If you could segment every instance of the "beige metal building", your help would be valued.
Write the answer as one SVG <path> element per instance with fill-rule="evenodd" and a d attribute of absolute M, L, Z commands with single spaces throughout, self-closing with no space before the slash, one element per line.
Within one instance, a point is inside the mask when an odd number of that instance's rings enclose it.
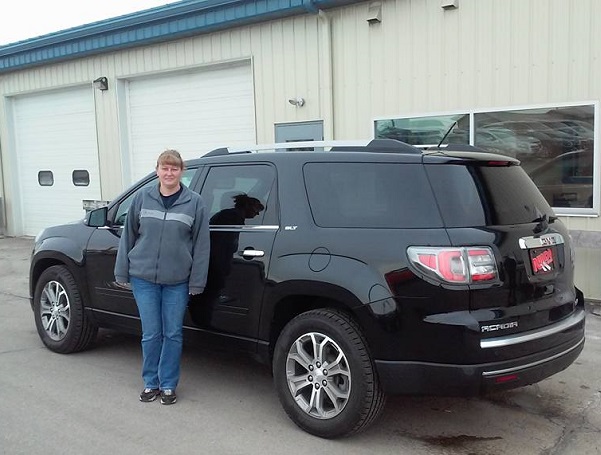
<path fill-rule="evenodd" d="M 589 298 L 601 299 L 600 163 L 598 145 L 601 60 L 601 3 L 596 0 L 410 0 L 354 1 L 348 0 L 185 0 L 160 7 L 0 47 L 0 232 L 10 235 L 35 235 L 43 227 L 83 216 L 82 200 L 109 200 L 133 182 L 153 169 L 155 155 L 166 147 L 179 149 L 186 159 L 199 156 L 216 147 L 288 140 L 397 138 L 419 145 L 436 144 L 454 124 L 448 140 L 471 143 L 518 157 L 571 231 L 577 250 L 577 283 Z"/>

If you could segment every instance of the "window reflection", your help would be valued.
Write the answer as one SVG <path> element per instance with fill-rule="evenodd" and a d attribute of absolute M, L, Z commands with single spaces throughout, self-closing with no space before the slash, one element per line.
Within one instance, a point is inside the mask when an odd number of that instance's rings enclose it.
<path fill-rule="evenodd" d="M 220 230 L 212 229 L 210 235 L 211 246 L 209 278 L 207 282 L 207 289 L 222 289 L 225 285 L 225 279 L 230 273 L 232 260 L 238 249 L 239 243 L 240 227 L 246 224 L 246 220 L 251 220 L 259 215 L 266 208 L 259 199 L 249 196 L 245 193 L 239 193 L 232 195 L 226 193 L 222 197 L 223 201 L 221 205 L 223 208 L 212 216 L 209 222 L 210 226 L 233 226 L 233 229 Z"/>
<path fill-rule="evenodd" d="M 567 152 L 551 159 L 531 170 L 529 174 L 549 203 L 555 207 L 570 207 L 591 208 L 593 204 L 593 151 L 588 149 L 582 149 Z"/>
<path fill-rule="evenodd" d="M 438 145 L 451 129 L 459 131 L 462 130 L 469 131 L 469 114 L 457 114 L 452 115 L 420 117 L 379 120 L 375 121 L 375 138 L 382 138 L 395 139 L 413 145 L 425 146 L 430 145 Z M 467 135 L 467 144 L 469 141 L 469 132 Z"/>
<path fill-rule="evenodd" d="M 470 135 L 473 136 L 473 145 L 490 152 L 517 158 L 551 205 L 557 207 L 593 208 L 594 130 L 595 107 L 591 105 L 570 106 L 479 112 L 473 112 L 473 125 L 470 124 L 470 114 L 464 114 L 377 120 L 375 124 L 375 138 L 388 138 L 395 139 L 417 146 L 436 146 L 444 136 L 443 144 L 470 144 Z"/>
<path fill-rule="evenodd" d="M 475 145 L 520 159 L 522 166 L 534 181 L 552 207 L 593 208 L 593 151 L 594 129 L 594 106 L 588 106 L 578 106 L 478 113 L 474 115 L 475 131 Z M 486 134 L 504 135 L 504 140 L 494 144 L 483 139 Z"/>

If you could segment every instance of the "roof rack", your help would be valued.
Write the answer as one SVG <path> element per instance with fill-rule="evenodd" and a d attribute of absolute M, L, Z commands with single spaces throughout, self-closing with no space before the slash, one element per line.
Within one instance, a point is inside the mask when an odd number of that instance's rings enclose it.
<path fill-rule="evenodd" d="M 213 150 L 204 155 L 205 157 L 226 155 L 233 153 L 247 153 L 263 151 L 277 151 L 289 149 L 297 149 L 309 148 L 318 151 L 325 151 L 328 147 L 330 152 L 341 151 L 371 152 L 392 153 L 410 153 L 421 154 L 422 150 L 411 145 L 392 139 L 375 139 L 371 140 L 341 141 L 309 141 L 278 143 L 257 145 L 242 147 L 222 147 Z"/>

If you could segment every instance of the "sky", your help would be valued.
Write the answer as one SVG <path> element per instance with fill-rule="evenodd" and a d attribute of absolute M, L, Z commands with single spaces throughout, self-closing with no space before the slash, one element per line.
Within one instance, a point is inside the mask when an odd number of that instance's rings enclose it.
<path fill-rule="evenodd" d="M 98 21 L 175 2 L 177 0 L 2 0 L 2 5 L 0 9 L 0 46 L 31 38 Z"/>

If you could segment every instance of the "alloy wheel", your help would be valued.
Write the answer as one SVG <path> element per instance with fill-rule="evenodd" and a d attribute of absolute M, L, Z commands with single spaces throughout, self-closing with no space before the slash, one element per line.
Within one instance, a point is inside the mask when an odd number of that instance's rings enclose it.
<path fill-rule="evenodd" d="M 307 414 L 318 419 L 330 419 L 340 414 L 348 402 L 351 390 L 351 374 L 348 362 L 345 354 L 336 342 L 326 335 L 315 332 L 310 332 L 299 337 L 291 346 L 287 355 L 286 366 L 286 374 L 289 391 L 299 407 Z"/>
<path fill-rule="evenodd" d="M 44 330 L 53 341 L 61 341 L 66 335 L 69 327 L 70 317 L 70 303 L 68 295 L 65 289 L 61 283 L 57 281 L 48 281 L 42 291 L 40 301 L 40 314 Z"/>

